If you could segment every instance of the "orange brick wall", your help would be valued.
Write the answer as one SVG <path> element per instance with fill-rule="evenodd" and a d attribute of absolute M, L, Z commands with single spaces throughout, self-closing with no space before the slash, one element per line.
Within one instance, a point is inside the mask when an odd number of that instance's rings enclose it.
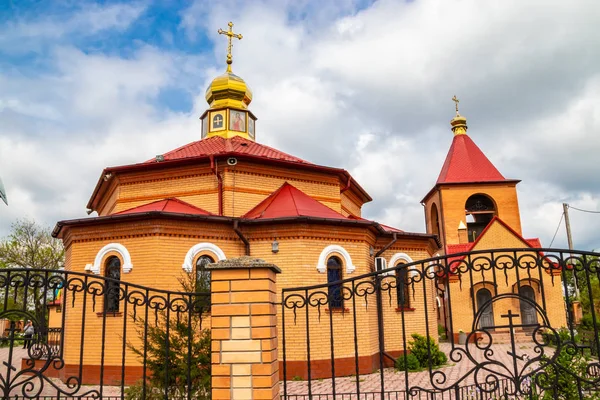
<path fill-rule="evenodd" d="M 426 209 L 429 214 L 434 202 L 437 204 L 440 215 L 440 222 L 445 235 L 445 244 L 459 244 L 458 227 L 462 220 L 466 225 L 465 204 L 468 198 L 475 194 L 483 194 L 487 195 L 493 199 L 497 208 L 497 216 L 500 218 L 520 234 L 522 233 L 518 200 L 516 188 L 516 184 L 477 184 L 449 185 L 441 187 L 439 191 L 430 196 L 426 202 Z M 432 232 L 430 218 L 428 214 L 427 219 L 427 231 Z"/>
<path fill-rule="evenodd" d="M 351 189 L 341 194 L 340 178 L 336 175 L 317 172 L 298 171 L 298 169 L 272 166 L 267 167 L 247 161 L 240 161 L 234 166 L 229 166 L 222 162 L 217 164 L 217 170 L 223 181 L 223 206 L 224 216 L 241 216 L 259 203 L 280 187 L 286 181 L 325 205 L 340 213 L 360 216 L 363 203 Z M 134 172 L 122 173 L 112 177 L 105 190 L 99 197 L 98 215 L 107 215 L 166 198 L 174 197 L 218 215 L 218 181 L 208 162 L 196 166 L 169 168 L 159 171 Z"/>
<path fill-rule="evenodd" d="M 471 297 L 471 288 L 480 289 L 483 281 L 494 282 L 494 271 L 498 294 L 509 293 L 517 293 L 516 285 L 518 280 L 516 268 L 507 269 L 505 274 L 502 262 L 510 262 L 508 258 L 502 259 L 502 254 L 494 254 L 499 266 L 492 270 L 473 272 L 472 276 L 468 273 L 462 274 L 461 281 L 455 281 L 450 284 L 450 299 L 452 306 L 452 316 L 454 331 L 461 329 L 467 332 L 471 332 L 474 319 L 472 308 L 475 299 Z M 560 275 L 552 276 L 545 272 L 541 272 L 541 280 L 545 294 L 546 306 L 546 312 L 552 327 L 558 328 L 566 325 L 565 305 L 562 293 L 562 284 Z M 492 224 L 473 250 L 497 249 L 506 248 L 520 248 L 528 247 L 504 227 L 497 222 Z M 494 320 L 495 325 L 504 325 L 509 321 L 501 317 L 510 309 L 516 314 L 520 314 L 520 307 L 518 299 L 507 299 L 496 302 L 493 306 Z M 540 276 L 538 268 L 531 270 L 529 275 L 527 268 L 519 268 L 519 279 L 522 285 L 531 285 L 535 292 L 537 303 L 542 306 L 541 294 L 538 290 L 538 283 Z M 486 253 L 479 255 L 480 259 L 472 258 L 471 262 L 476 268 L 481 269 L 478 265 L 486 262 L 490 255 Z M 493 286 L 488 284 L 486 288 L 494 295 Z M 534 283 L 522 280 L 532 278 Z M 523 256 L 528 253 L 518 253 L 517 257 Z M 528 261 L 536 261 L 533 255 Z M 520 319 L 516 319 L 514 323 L 520 323 Z M 543 321 L 538 315 L 538 321 Z M 514 254 L 507 254 L 507 256 L 514 256 Z"/>
<path fill-rule="evenodd" d="M 242 256 L 245 248 L 229 225 L 194 222 L 148 220 L 141 222 L 133 222 L 83 228 L 71 228 L 65 238 L 67 246 L 67 270 L 83 272 L 86 264 L 92 264 L 99 250 L 109 243 L 121 243 L 129 252 L 133 266 L 131 272 L 122 274 L 121 280 L 158 289 L 181 290 L 178 279 L 185 275 L 182 266 L 186 254 L 191 247 L 200 242 L 210 242 L 222 249 L 227 258 Z M 340 245 L 349 253 L 356 270 L 348 276 L 344 265 L 343 277 L 347 278 L 371 272 L 373 268 L 373 258 L 369 253 L 370 246 L 375 246 L 374 251 L 384 246 L 390 239 L 377 239 L 367 227 L 344 227 L 297 224 L 241 227 L 251 244 L 251 254 L 279 266 L 283 272 L 277 276 L 277 301 L 281 302 L 281 290 L 285 288 L 327 283 L 327 274 L 317 272 L 318 257 L 325 247 L 334 244 Z M 368 307 L 368 303 L 375 305 L 375 295 L 370 295 L 368 299 L 356 298 L 356 313 L 359 332 L 359 356 L 372 355 L 378 351 L 377 331 L 376 307 Z M 417 284 L 413 301 L 416 311 L 405 312 L 408 335 L 414 332 L 425 333 L 424 309 L 428 308 L 430 333 L 436 338 L 434 299 L 433 286 L 427 283 L 425 301 L 422 284 Z M 309 311 L 313 359 L 326 359 L 330 357 L 329 314 L 322 308 L 320 322 L 317 307 Z M 349 314 L 336 313 L 330 316 L 334 324 L 335 357 L 354 357 L 353 331 L 348 329 Z M 95 315 L 90 303 L 86 309 L 85 363 L 99 363 L 100 349 L 97 345 L 98 334 L 102 331 L 103 318 Z M 296 325 L 286 323 L 288 360 L 305 360 L 305 314 L 298 316 Z M 382 255 L 388 259 L 397 252 L 406 253 L 415 260 L 429 258 L 429 243 L 424 239 L 401 239 Z M 402 337 L 398 333 L 400 314 L 384 300 L 387 351 L 402 350 Z M 68 311 L 66 332 L 68 340 L 79 342 L 81 335 L 80 330 L 83 308 L 76 307 Z M 106 317 L 106 337 L 121 337 L 123 327 L 122 317 Z M 120 348 L 105 352 L 105 364 L 114 365 L 121 363 L 122 352 Z M 73 349 L 66 354 L 68 364 L 78 363 L 79 351 Z M 127 349 L 126 365 L 138 365 L 134 355 Z M 140 342 L 134 331 L 129 331 L 127 339 L 134 343 Z M 279 243 L 279 252 L 275 254 L 271 250 L 275 238 Z M 95 312 L 102 311 L 102 298 L 98 298 Z M 281 310 L 278 308 L 278 326 L 281 332 Z M 287 309 L 285 318 L 291 318 L 293 314 Z M 352 306 L 349 301 L 345 306 L 352 312 Z M 390 294 L 395 298 L 395 288 Z"/>

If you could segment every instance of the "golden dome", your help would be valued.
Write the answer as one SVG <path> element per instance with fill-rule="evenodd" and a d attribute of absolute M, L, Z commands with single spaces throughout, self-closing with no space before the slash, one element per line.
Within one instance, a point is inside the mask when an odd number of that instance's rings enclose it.
<path fill-rule="evenodd" d="M 467 126 L 467 118 L 459 114 L 458 106 L 459 100 L 455 95 L 451 100 L 455 102 L 456 112 L 456 116 L 450 121 L 452 128 L 451 128 L 455 135 L 466 134 Z"/>
<path fill-rule="evenodd" d="M 210 108 L 233 107 L 246 109 L 252 100 L 252 92 L 243 79 L 231 72 L 227 71 L 213 80 L 207 89 L 205 97 L 210 107 Z"/>

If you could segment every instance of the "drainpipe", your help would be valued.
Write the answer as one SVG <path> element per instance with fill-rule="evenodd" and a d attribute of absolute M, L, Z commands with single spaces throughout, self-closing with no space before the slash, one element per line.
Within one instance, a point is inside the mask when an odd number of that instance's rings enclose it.
<path fill-rule="evenodd" d="M 216 175 L 218 183 L 218 215 L 223 215 L 223 183 L 222 178 L 218 172 L 217 167 L 217 163 L 216 163 L 213 155 L 210 155 L 210 163 L 211 171 Z"/>
<path fill-rule="evenodd" d="M 352 176 L 348 175 L 348 180 L 346 185 L 340 192 L 340 193 L 344 193 L 346 191 L 350 189 L 351 185 L 351 177 Z"/>
<path fill-rule="evenodd" d="M 398 233 L 394 232 L 392 241 L 390 242 L 379 251 L 375 254 L 375 257 L 379 257 L 382 254 L 388 249 L 392 246 L 394 245 L 397 240 L 397 234 Z"/>
<path fill-rule="evenodd" d="M 233 229 L 234 231 L 242 241 L 245 245 L 245 255 L 248 256 L 250 255 L 250 244 L 246 237 L 243 234 L 239 228 L 239 221 L 235 220 L 233 225 Z"/>

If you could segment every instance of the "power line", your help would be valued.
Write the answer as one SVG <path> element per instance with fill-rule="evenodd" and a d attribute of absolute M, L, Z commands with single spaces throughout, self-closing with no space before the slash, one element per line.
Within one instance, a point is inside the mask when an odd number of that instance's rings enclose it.
<path fill-rule="evenodd" d="M 578 211 L 589 213 L 596 214 L 600 214 L 600 211 L 585 210 L 574 207 L 570 205 L 568 205 L 568 207 L 574 209 Z"/>
<path fill-rule="evenodd" d="M 554 241 L 558 232 L 562 222 L 565 214 L 564 215 L 564 211 L 561 215 L 560 221 L 559 222 L 552 240 L 549 246 L 551 248 Z"/>

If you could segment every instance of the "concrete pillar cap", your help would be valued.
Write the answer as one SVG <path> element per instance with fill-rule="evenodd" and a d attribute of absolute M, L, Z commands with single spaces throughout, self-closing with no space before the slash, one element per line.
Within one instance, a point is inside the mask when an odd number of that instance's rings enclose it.
<path fill-rule="evenodd" d="M 271 270 L 277 273 L 281 273 L 281 269 L 277 265 L 269 263 L 261 259 L 249 256 L 244 256 L 236 258 L 231 258 L 219 261 L 215 263 L 207 264 L 205 268 L 208 270 L 238 269 L 249 269 L 266 268 Z"/>

